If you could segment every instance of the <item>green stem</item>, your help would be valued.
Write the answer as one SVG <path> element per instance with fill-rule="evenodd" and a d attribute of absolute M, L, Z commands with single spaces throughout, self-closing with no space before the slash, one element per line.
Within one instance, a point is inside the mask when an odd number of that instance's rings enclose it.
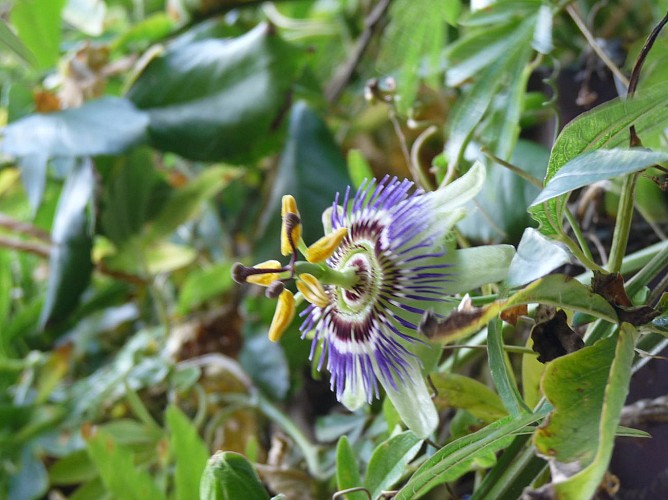
<path fill-rule="evenodd" d="M 605 272 L 605 270 L 586 255 L 582 250 L 579 245 L 574 242 L 571 238 L 561 232 L 556 239 L 566 245 L 574 256 L 579 260 L 582 265 L 591 270 L 597 270 L 595 271 Z"/>
<path fill-rule="evenodd" d="M 294 423 L 289 417 L 282 412 L 267 399 L 259 393 L 254 398 L 256 407 L 267 417 L 282 427 L 286 433 L 290 436 L 301 450 L 310 473 L 314 477 L 318 479 L 324 479 L 327 475 L 322 471 L 318 455 L 318 448 L 313 444 L 310 441 Z"/>
<path fill-rule="evenodd" d="M 636 279 L 641 280 L 644 286 L 657 272 L 656 267 L 653 263 L 651 269 L 644 269 L 642 268 L 647 265 L 662 252 L 666 252 L 667 256 L 660 259 L 665 263 L 658 270 L 662 269 L 668 262 L 668 241 L 661 241 L 643 249 L 628 255 L 624 258 L 620 272 L 623 274 L 628 274 L 642 269 L 642 271 L 638 274 L 639 278 L 635 277 L 627 283 L 627 290 Z M 591 270 L 574 277 L 582 283 L 588 284 L 593 276 Z M 633 284 L 636 293 L 641 287 Z M 650 273 L 645 276 L 640 276 L 645 274 Z M 649 275 L 649 279 L 645 278 Z M 474 305 L 477 305 L 474 300 Z"/>
<path fill-rule="evenodd" d="M 319 280 L 324 284 L 332 284 L 347 289 L 352 289 L 358 282 L 357 270 L 353 268 L 346 269 L 345 271 L 337 271 L 326 266 Z"/>
<path fill-rule="evenodd" d="M 660 243 L 663 247 L 627 284 L 626 288 L 629 296 L 633 296 L 664 270 L 668 265 L 668 242 L 665 241 Z"/>
<path fill-rule="evenodd" d="M 592 261 L 593 261 L 593 256 L 584 236 L 577 221 L 570 210 L 567 208 L 565 208 L 565 213 L 566 217 L 581 248 L 586 257 Z"/>
<path fill-rule="evenodd" d="M 311 274 L 323 284 L 332 284 L 347 289 L 352 289 L 358 282 L 358 277 L 355 269 L 351 267 L 343 271 L 337 271 L 325 265 L 315 264 L 303 261 L 297 261 L 295 264 L 295 270 L 297 275 L 306 273 Z"/>
<path fill-rule="evenodd" d="M 604 320 L 598 319 L 592 326 L 585 335 L 585 345 L 590 346 L 592 345 L 600 339 L 610 336 L 617 327 L 617 325 Z"/>
<path fill-rule="evenodd" d="M 617 218 L 611 249 L 610 257 L 607 268 L 610 272 L 615 273 L 620 271 L 626 249 L 631 226 L 635 200 L 635 191 L 638 173 L 634 173 L 627 176 L 624 180 L 621 193 Z"/>
<path fill-rule="evenodd" d="M 237 393 L 233 394 L 226 394 L 222 399 L 229 403 L 236 403 L 248 407 L 257 409 L 269 419 L 283 428 L 283 429 L 293 440 L 303 453 L 310 475 L 317 479 L 324 479 L 328 476 L 322 469 L 318 455 L 319 451 L 318 447 L 312 443 L 287 415 L 281 411 L 259 392 L 255 392 L 250 395 Z"/>

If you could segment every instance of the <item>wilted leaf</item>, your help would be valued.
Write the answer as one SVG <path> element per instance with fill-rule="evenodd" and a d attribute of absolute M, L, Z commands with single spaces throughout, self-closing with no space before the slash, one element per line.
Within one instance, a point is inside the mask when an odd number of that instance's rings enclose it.
<path fill-rule="evenodd" d="M 537 451 L 549 460 L 554 490 L 558 498 L 588 499 L 593 496 L 607 469 L 611 455 L 622 409 L 627 395 L 633 362 L 636 333 L 632 326 L 624 324 L 617 335 L 600 340 L 596 344 L 555 360 L 547 366 L 542 383 L 544 394 L 555 407 L 546 423 L 535 432 L 534 441 Z"/>
<path fill-rule="evenodd" d="M 434 316 L 426 313 L 418 329 L 430 339 L 443 343 L 449 343 L 471 334 L 479 330 L 501 311 L 523 304 L 538 303 L 571 309 L 593 315 L 614 323 L 618 321 L 614 308 L 602 297 L 593 293 L 586 287 L 572 278 L 555 274 L 535 281 L 517 292 L 507 299 L 498 300 L 482 308 L 470 308 L 455 311 L 443 320 L 439 320 Z"/>
<path fill-rule="evenodd" d="M 550 313 L 547 318 L 536 324 L 533 328 L 531 334 L 531 338 L 533 342 L 533 350 L 539 354 L 538 359 L 540 362 L 544 363 L 578 350 L 585 346 L 581 337 L 574 332 L 568 325 L 566 313 L 562 310 L 557 311 L 553 308 L 550 308 Z"/>
<path fill-rule="evenodd" d="M 500 318 L 504 321 L 511 324 L 511 325 L 516 326 L 520 318 L 528 315 L 528 307 L 525 303 L 505 310 L 500 313 Z"/>
<path fill-rule="evenodd" d="M 643 306 L 635 307 L 628 296 L 624 287 L 624 280 L 622 275 L 618 273 L 614 274 L 605 274 L 598 272 L 594 272 L 594 276 L 592 280 L 592 290 L 601 295 L 614 307 L 621 322 L 627 322 L 635 326 L 643 325 L 648 323 L 658 316 L 660 312 L 649 306 Z"/>

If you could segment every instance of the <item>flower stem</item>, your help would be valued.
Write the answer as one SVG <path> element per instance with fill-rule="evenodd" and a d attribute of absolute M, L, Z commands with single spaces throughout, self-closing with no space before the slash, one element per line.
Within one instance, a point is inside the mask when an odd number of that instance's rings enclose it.
<path fill-rule="evenodd" d="M 337 271 L 325 266 L 322 276 L 318 279 L 324 284 L 330 284 L 339 286 L 346 289 L 351 289 L 357 284 L 359 279 L 355 268 L 349 268 L 344 271 Z"/>
<path fill-rule="evenodd" d="M 261 394 L 257 394 L 254 398 L 255 406 L 267 417 L 281 426 L 284 430 L 294 441 L 301 450 L 304 456 L 309 471 L 313 477 L 320 479 L 325 478 L 325 473 L 321 469 L 320 462 L 318 458 L 318 449 L 316 445 L 312 444 L 309 440 L 288 416 L 283 413 Z"/>
<path fill-rule="evenodd" d="M 322 469 L 318 454 L 319 448 L 309 440 L 292 420 L 275 406 L 271 402 L 258 392 L 249 395 L 243 394 L 227 394 L 224 399 L 230 403 L 237 403 L 243 406 L 257 409 L 269 419 L 280 426 L 294 441 L 301 450 L 310 474 L 317 479 L 324 479 L 327 475 Z"/>
<path fill-rule="evenodd" d="M 636 182 L 639 174 L 634 173 L 629 175 L 625 178 L 623 183 L 617 218 L 608 265 L 608 270 L 613 273 L 619 272 L 626 249 L 631 226 L 634 207 Z"/>
<path fill-rule="evenodd" d="M 590 249 L 583 234 L 577 221 L 570 210 L 566 206 L 565 211 L 565 215 L 582 250 L 587 257 L 588 258 L 593 261 L 593 257 Z"/>
<path fill-rule="evenodd" d="M 597 264 L 585 254 L 585 252 L 581 249 L 579 245 L 574 242 L 571 238 L 561 232 L 556 239 L 566 245 L 574 256 L 579 260 L 582 265 L 591 270 L 601 271 L 605 271 L 602 267 Z"/>

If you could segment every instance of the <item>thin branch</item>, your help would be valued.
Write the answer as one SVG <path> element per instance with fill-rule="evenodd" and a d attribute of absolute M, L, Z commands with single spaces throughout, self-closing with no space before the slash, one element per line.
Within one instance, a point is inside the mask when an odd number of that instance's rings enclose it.
<path fill-rule="evenodd" d="M 0 236 L 0 247 L 31 253 L 40 257 L 47 258 L 49 257 L 50 250 L 48 246 L 42 244 L 29 242 Z"/>
<path fill-rule="evenodd" d="M 0 227 L 29 236 L 35 237 L 47 243 L 51 243 L 51 239 L 49 233 L 31 224 L 20 221 L 1 213 L 0 214 Z"/>
<path fill-rule="evenodd" d="M 352 51 L 350 56 L 343 66 L 342 65 L 325 89 L 325 95 L 329 103 L 332 104 L 338 100 L 344 89 L 350 80 L 357 66 L 361 60 L 390 5 L 390 0 L 381 0 L 366 18 L 364 23 L 365 27 L 355 46 Z"/>
<path fill-rule="evenodd" d="M 609 57 L 597 42 L 592 33 L 591 33 L 573 5 L 570 4 L 565 7 L 567 11 L 582 33 L 589 44 L 594 51 L 603 62 L 618 79 L 627 87 L 629 86 L 629 80 Z"/>
<path fill-rule="evenodd" d="M 633 68 L 632 73 L 627 92 L 627 98 L 632 97 L 635 93 L 639 80 L 641 70 L 648 54 L 661 31 L 668 21 L 668 14 L 666 14 L 659 23 L 652 31 L 648 37 L 642 49 L 637 58 Z M 636 133 L 635 125 L 630 126 L 630 146 L 633 147 L 641 146 L 641 142 Z"/>
<path fill-rule="evenodd" d="M 513 164 L 502 159 L 495 155 L 485 146 L 481 147 L 481 152 L 486 156 L 496 163 L 504 167 L 520 177 L 531 184 L 541 189 L 544 187 L 543 182 L 539 179 L 533 176 L 519 167 Z"/>

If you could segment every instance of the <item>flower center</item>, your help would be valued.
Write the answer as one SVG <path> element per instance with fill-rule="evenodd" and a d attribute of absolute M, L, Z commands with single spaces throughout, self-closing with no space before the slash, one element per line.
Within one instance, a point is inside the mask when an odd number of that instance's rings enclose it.
<path fill-rule="evenodd" d="M 343 271 L 354 269 L 357 279 L 357 283 L 351 288 L 337 288 L 338 302 L 339 306 L 342 312 L 346 312 L 354 314 L 362 312 L 371 306 L 376 300 L 382 279 L 382 272 L 380 267 L 373 254 L 372 246 L 365 244 L 358 244 L 347 253 L 343 258 L 338 270 Z"/>

